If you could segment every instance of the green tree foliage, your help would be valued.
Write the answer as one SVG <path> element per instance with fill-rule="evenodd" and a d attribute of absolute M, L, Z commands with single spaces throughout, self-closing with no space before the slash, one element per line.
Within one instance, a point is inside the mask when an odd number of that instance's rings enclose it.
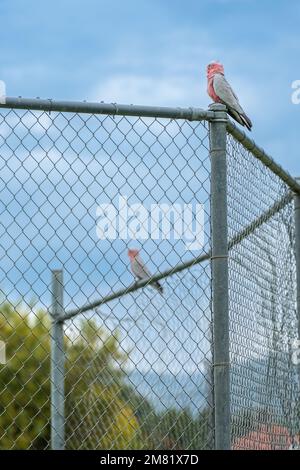
<path fill-rule="evenodd" d="M 121 396 L 122 377 L 116 361 L 127 359 L 119 353 L 117 335 L 107 336 L 91 322 L 85 321 L 82 325 L 79 338 L 73 341 L 69 339 L 65 339 L 66 355 L 66 429 L 68 447 L 97 448 L 133 448 L 139 445 L 139 425 L 130 404 L 125 403 Z M 8 364 L 0 366 L 0 449 L 43 449 L 49 447 L 50 435 L 50 378 L 50 348 L 49 321 L 44 312 L 38 312 L 34 315 L 7 303 L 2 306 L 0 314 L 0 337 L 7 345 Z"/>
<path fill-rule="evenodd" d="M 46 448 L 49 441 L 49 417 L 50 413 L 49 396 L 50 391 L 49 382 L 50 369 L 49 364 L 49 331 L 44 312 L 37 312 L 34 323 L 27 312 L 20 313 L 20 309 L 6 303 L 1 306 L 0 317 L 0 339 L 6 343 L 7 355 L 7 365 L 0 365 L 0 449 Z"/>
<path fill-rule="evenodd" d="M 163 412 L 157 412 L 145 397 L 138 394 L 130 387 L 122 387 L 122 393 L 125 399 L 131 403 L 140 424 L 141 433 L 143 437 L 143 446 L 140 448 L 149 449 L 161 449 L 170 450 L 175 449 L 179 450 L 192 449 L 212 449 L 214 444 L 213 421 L 212 408 L 207 407 L 198 413 L 192 414 L 187 410 L 170 409 Z"/>
<path fill-rule="evenodd" d="M 125 374 L 120 366 L 126 364 L 127 356 L 121 350 L 117 332 L 107 334 L 92 321 L 84 320 L 77 330 L 77 336 L 67 328 L 65 332 L 66 368 L 65 382 L 66 404 L 66 447 L 70 449 L 149 449 L 153 448 L 166 449 L 194 449 L 209 448 L 212 442 L 210 414 L 204 410 L 197 416 L 192 415 L 187 411 L 169 410 L 163 413 L 158 413 L 150 402 L 128 385 Z M 15 307 L 8 303 L 3 303 L 0 309 L 0 337 L 7 345 L 7 365 L 0 365 L 0 449 L 44 449 L 50 447 L 50 323 L 48 315 L 42 311 L 32 313 L 19 306 Z"/>
<path fill-rule="evenodd" d="M 142 444 L 139 423 L 130 402 L 125 400 L 122 391 L 125 375 L 118 364 L 126 362 L 127 356 L 120 351 L 117 331 L 107 336 L 93 321 L 85 322 L 81 324 L 80 335 L 67 349 L 69 351 L 67 363 L 66 380 L 67 398 L 66 402 L 67 406 L 66 414 L 67 444 L 67 448 L 94 449 L 139 449 Z"/>
<path fill-rule="evenodd" d="M 180 450 L 191 449 L 212 449 L 213 435 L 211 425 L 211 416 L 207 409 L 197 416 L 192 416 L 188 410 L 176 410 L 172 409 L 167 411 L 161 416 L 159 418 L 159 423 L 157 427 L 160 438 L 159 448 L 164 449 L 176 449 Z"/>

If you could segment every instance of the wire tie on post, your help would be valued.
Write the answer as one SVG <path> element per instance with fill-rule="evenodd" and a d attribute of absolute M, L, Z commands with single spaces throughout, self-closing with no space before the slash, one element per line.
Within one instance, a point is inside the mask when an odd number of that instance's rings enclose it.
<path fill-rule="evenodd" d="M 115 119 L 115 118 L 118 114 L 118 107 L 117 103 L 111 103 L 114 105 L 115 109 L 115 114 L 113 114 L 113 119 Z"/>
<path fill-rule="evenodd" d="M 53 100 L 52 99 L 48 99 L 48 100 L 50 103 L 49 116 L 50 116 L 52 111 L 52 107 L 53 103 L 52 102 Z"/>
<path fill-rule="evenodd" d="M 213 367 L 217 367 L 228 366 L 230 367 L 230 363 L 228 362 L 219 362 L 221 363 L 216 363 L 212 364 Z"/>
<path fill-rule="evenodd" d="M 228 259 L 229 256 L 227 255 L 218 255 L 214 256 L 211 256 L 210 258 L 211 260 L 218 259 Z"/>

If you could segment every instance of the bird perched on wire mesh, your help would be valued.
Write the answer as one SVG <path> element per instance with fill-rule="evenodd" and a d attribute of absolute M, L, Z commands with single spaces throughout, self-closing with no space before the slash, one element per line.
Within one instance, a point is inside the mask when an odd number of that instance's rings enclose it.
<path fill-rule="evenodd" d="M 224 69 L 223 65 L 218 62 L 213 62 L 207 65 L 207 77 L 208 81 L 207 92 L 214 102 L 219 103 L 226 105 L 229 114 L 240 124 L 247 127 L 247 129 L 251 131 L 252 123 L 245 113 L 239 102 L 238 98 L 225 78 L 224 73 Z"/>
<path fill-rule="evenodd" d="M 137 279 L 140 280 L 151 279 L 152 275 L 144 263 L 140 256 L 139 251 L 138 249 L 129 249 L 128 252 L 128 256 L 130 260 L 130 263 L 132 272 Z M 161 285 L 158 281 L 154 281 L 156 282 L 151 282 L 151 285 L 155 288 L 162 294 L 163 294 L 163 289 Z"/>

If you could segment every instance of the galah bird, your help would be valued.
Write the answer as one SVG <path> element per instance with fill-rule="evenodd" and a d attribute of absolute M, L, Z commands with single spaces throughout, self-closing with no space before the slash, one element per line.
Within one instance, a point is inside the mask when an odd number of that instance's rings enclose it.
<path fill-rule="evenodd" d="M 130 260 L 131 270 L 135 277 L 139 280 L 143 280 L 148 279 L 152 277 L 152 275 L 144 263 L 140 256 L 139 251 L 140 250 L 134 249 L 129 249 L 128 252 L 128 256 Z M 163 289 L 161 285 L 158 281 L 156 281 L 151 283 L 162 295 L 163 293 Z"/>
<path fill-rule="evenodd" d="M 207 75 L 208 83 L 207 92 L 214 102 L 219 103 L 226 105 L 228 113 L 240 124 L 247 127 L 251 132 L 252 123 L 245 113 L 239 102 L 238 98 L 225 78 L 224 73 L 224 69 L 223 65 L 217 62 L 211 62 L 207 67 Z"/>

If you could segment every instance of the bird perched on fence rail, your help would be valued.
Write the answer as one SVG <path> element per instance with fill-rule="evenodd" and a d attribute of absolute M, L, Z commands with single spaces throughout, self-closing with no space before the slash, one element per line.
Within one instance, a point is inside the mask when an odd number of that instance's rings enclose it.
<path fill-rule="evenodd" d="M 245 113 L 239 102 L 238 98 L 225 78 L 224 73 L 224 69 L 223 65 L 218 62 L 213 62 L 207 65 L 207 73 L 208 85 L 207 89 L 208 95 L 212 98 L 214 102 L 219 103 L 226 105 L 229 114 L 240 124 L 247 127 L 247 129 L 251 131 L 252 126 L 252 122 Z"/>
<path fill-rule="evenodd" d="M 128 252 L 128 256 L 130 260 L 130 263 L 132 272 L 137 279 L 140 280 L 151 279 L 152 275 L 144 263 L 140 256 L 139 251 L 138 249 L 129 249 Z M 151 285 L 155 288 L 162 294 L 163 294 L 163 289 L 161 285 L 158 281 L 154 281 L 156 282 L 151 282 Z"/>

